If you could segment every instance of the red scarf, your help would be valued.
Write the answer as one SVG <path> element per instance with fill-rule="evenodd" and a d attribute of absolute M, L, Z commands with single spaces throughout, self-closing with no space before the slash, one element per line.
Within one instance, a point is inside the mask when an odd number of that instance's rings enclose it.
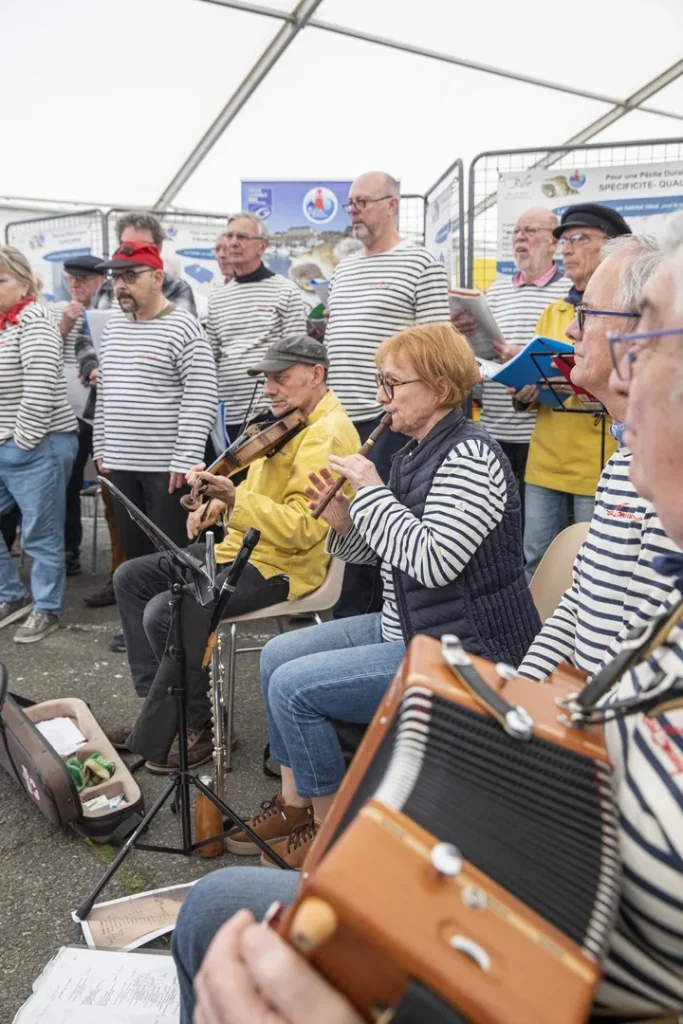
<path fill-rule="evenodd" d="M 4 313 L 0 312 L 0 332 L 3 331 L 8 324 L 16 326 L 19 322 L 18 315 L 23 308 L 35 301 L 34 297 L 27 297 L 14 305 L 11 309 Z"/>

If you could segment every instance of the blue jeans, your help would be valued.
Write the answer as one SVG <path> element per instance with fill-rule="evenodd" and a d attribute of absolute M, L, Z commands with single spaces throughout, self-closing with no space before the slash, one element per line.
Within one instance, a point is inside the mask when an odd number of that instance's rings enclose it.
<path fill-rule="evenodd" d="M 36 447 L 27 451 L 21 448 L 11 439 L 0 444 L 0 515 L 17 503 L 22 515 L 22 548 L 33 560 L 31 575 L 31 588 L 36 611 L 62 614 L 66 583 L 64 559 L 64 528 L 67 486 L 77 449 L 77 433 L 54 433 L 45 435 Z M 0 541 L 0 602 L 18 600 L 26 597 L 27 593 L 5 544 Z"/>
<path fill-rule="evenodd" d="M 405 653 L 403 641 L 384 642 L 381 635 L 381 612 L 333 621 L 280 635 L 270 640 L 262 651 L 260 665 L 261 680 L 268 723 L 271 755 L 280 764 L 292 769 L 298 794 L 303 797 L 325 796 L 335 793 L 344 775 L 345 767 L 340 744 L 330 719 L 362 724 L 370 722 Z"/>
<path fill-rule="evenodd" d="M 574 522 L 590 522 L 593 516 L 595 497 L 567 493 L 526 483 L 525 488 L 525 520 L 523 540 L 527 579 L 531 579 L 543 555 L 554 539 L 560 532 L 570 525 L 570 515 L 573 515 Z"/>
<path fill-rule="evenodd" d="M 180 1024 L 191 1024 L 195 1002 L 193 982 L 213 937 L 223 924 L 242 908 L 251 910 L 256 920 L 260 920 L 274 901 L 290 904 L 299 880 L 299 872 L 272 870 L 256 867 L 223 868 L 202 878 L 192 889 L 182 905 L 173 935 L 172 950 L 178 974 L 181 1002 Z"/>

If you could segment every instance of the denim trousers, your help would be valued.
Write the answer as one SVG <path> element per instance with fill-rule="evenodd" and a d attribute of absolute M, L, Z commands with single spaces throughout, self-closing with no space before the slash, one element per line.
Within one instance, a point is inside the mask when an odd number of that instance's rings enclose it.
<path fill-rule="evenodd" d="M 270 640 L 263 649 L 260 662 L 261 680 L 268 723 L 271 756 L 280 764 L 292 769 L 298 794 L 303 797 L 325 796 L 335 793 L 344 776 L 345 766 L 341 748 L 331 719 L 362 724 L 370 722 L 404 656 L 405 644 L 401 641 L 383 642 L 381 632 L 381 612 L 329 622 L 285 633 Z"/>
<path fill-rule="evenodd" d="M 270 870 L 259 867 L 235 867 L 216 871 L 202 878 L 191 890 L 182 905 L 173 934 L 172 949 L 179 981 L 181 1004 L 180 1024 L 192 1024 L 195 1001 L 193 982 L 209 946 L 220 927 L 241 909 L 250 909 L 257 921 L 261 920 L 272 903 L 276 901 L 286 905 L 292 901 L 299 879 L 299 872 Z"/>
<path fill-rule="evenodd" d="M 22 548 L 32 558 L 31 587 L 36 612 L 59 614 L 63 612 L 66 582 L 64 558 L 64 528 L 67 486 L 77 449 L 77 434 L 53 432 L 45 435 L 38 445 L 26 452 L 11 439 L 0 444 L 0 515 L 17 503 L 22 517 Z M 28 595 L 4 541 L 0 540 L 0 602 L 19 600 Z"/>
<path fill-rule="evenodd" d="M 595 501 L 594 497 L 567 493 L 526 483 L 525 491 L 524 551 L 527 579 L 531 579 L 543 556 L 555 537 L 570 524 L 572 517 L 574 522 L 591 522 Z"/>

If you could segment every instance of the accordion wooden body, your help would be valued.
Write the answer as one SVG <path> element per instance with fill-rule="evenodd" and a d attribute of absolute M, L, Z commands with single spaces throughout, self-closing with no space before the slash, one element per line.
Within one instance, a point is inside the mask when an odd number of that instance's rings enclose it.
<path fill-rule="evenodd" d="M 449 1014 L 396 1016 L 402 1020 L 448 1020 L 481 1024 L 575 1024 L 588 1018 L 614 921 L 620 888 L 619 858 L 610 766 L 599 727 L 574 728 L 563 724 L 555 699 L 576 691 L 578 674 L 567 665 L 545 685 L 519 678 L 505 681 L 490 662 L 471 658 L 480 675 L 511 704 L 524 707 L 534 721 L 533 736 L 525 741 L 511 736 L 471 695 L 443 658 L 440 642 L 422 635 L 411 642 L 403 664 L 369 728 L 306 863 L 297 897 L 277 927 L 369 1021 L 387 1021 L 415 984 Z"/>

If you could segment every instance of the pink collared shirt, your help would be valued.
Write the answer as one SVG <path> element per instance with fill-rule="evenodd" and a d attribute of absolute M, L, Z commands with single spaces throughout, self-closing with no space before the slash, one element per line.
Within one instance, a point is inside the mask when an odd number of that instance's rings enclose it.
<path fill-rule="evenodd" d="M 530 285 L 541 288 L 544 287 L 552 281 L 556 275 L 560 276 L 558 266 L 554 261 L 548 271 L 538 279 L 532 282 L 526 282 L 523 278 L 522 273 L 518 271 L 513 277 L 512 282 L 514 287 L 521 287 L 526 285 Z"/>

